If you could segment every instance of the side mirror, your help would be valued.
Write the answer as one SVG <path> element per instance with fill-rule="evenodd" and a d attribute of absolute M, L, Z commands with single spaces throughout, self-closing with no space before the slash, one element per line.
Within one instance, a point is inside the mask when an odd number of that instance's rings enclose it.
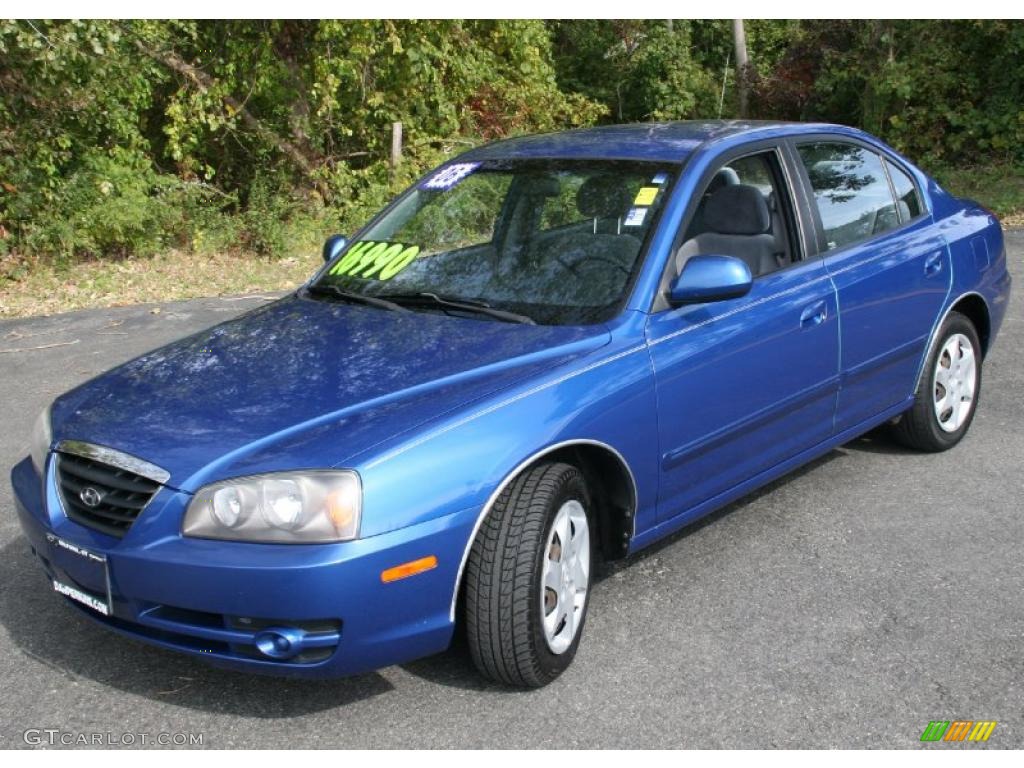
<path fill-rule="evenodd" d="M 342 235 L 336 234 L 327 238 L 324 244 L 322 253 L 324 262 L 330 262 L 348 243 L 347 238 Z"/>
<path fill-rule="evenodd" d="M 752 284 L 752 275 L 746 263 L 735 257 L 723 255 L 697 255 L 691 257 L 686 261 L 681 273 L 672 283 L 669 289 L 668 300 L 672 306 L 709 302 L 741 297 L 749 292 Z"/>

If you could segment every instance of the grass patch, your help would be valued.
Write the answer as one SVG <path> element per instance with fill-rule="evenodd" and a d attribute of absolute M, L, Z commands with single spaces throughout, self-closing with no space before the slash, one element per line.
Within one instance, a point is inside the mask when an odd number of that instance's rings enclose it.
<path fill-rule="evenodd" d="M 998 216 L 1004 226 L 1024 226 L 1024 167 L 988 165 L 973 167 L 934 169 L 933 174 L 942 186 L 953 194 L 975 200 L 991 210 Z"/>
<path fill-rule="evenodd" d="M 170 251 L 162 255 L 146 258 L 137 257 L 114 261 L 92 260 L 69 263 L 52 263 L 41 260 L 0 261 L 0 317 L 20 317 L 51 314 L 79 309 L 165 302 L 193 298 L 267 292 L 291 289 L 305 281 L 321 263 L 319 254 L 314 251 L 307 256 L 272 258 L 245 253 L 201 254 L 179 251 Z"/>

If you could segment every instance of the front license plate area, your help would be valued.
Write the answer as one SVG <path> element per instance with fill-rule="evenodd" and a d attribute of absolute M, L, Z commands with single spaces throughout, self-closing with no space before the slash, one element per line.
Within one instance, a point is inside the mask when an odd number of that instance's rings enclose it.
<path fill-rule="evenodd" d="M 111 616 L 110 584 L 107 557 L 66 541 L 52 534 L 47 534 L 50 552 L 50 562 L 54 572 L 51 578 L 52 586 L 55 591 L 106 616 Z"/>

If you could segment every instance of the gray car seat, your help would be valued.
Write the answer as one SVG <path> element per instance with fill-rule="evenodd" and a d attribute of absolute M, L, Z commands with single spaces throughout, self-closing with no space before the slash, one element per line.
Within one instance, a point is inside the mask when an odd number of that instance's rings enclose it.
<path fill-rule="evenodd" d="M 763 194 L 754 186 L 741 184 L 721 187 L 704 204 L 704 223 L 708 230 L 682 243 L 676 254 L 677 275 L 689 257 L 701 254 L 727 255 L 739 258 L 746 263 L 755 277 L 772 272 L 780 266 L 777 257 L 779 250 L 775 235 L 771 233 L 771 216 Z"/>
<path fill-rule="evenodd" d="M 630 189 L 622 184 L 621 180 L 613 176 L 595 176 L 586 180 L 579 188 L 576 200 L 578 212 L 593 221 L 591 234 L 578 233 L 570 236 L 564 244 L 566 251 L 582 248 L 586 250 L 588 256 L 600 257 L 628 268 L 636 257 L 640 242 L 635 236 L 622 232 L 622 220 L 632 204 L 632 195 Z"/>
<path fill-rule="evenodd" d="M 707 200 L 717 191 L 723 187 L 739 185 L 741 181 L 736 171 L 727 166 L 718 170 L 709 183 L 702 196 L 702 203 L 697 207 L 688 232 L 695 236 L 708 230 L 705 220 L 704 214 Z"/>
<path fill-rule="evenodd" d="M 621 220 L 629 208 L 631 201 L 630 191 L 617 176 L 599 175 L 586 179 L 579 187 L 576 197 L 576 208 L 582 216 L 592 220 L 592 230 L 594 234 L 619 234 L 621 230 Z"/>

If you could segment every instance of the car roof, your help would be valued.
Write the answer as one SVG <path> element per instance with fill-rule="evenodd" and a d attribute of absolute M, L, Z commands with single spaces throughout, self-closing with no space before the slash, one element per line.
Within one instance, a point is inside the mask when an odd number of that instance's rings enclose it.
<path fill-rule="evenodd" d="M 530 135 L 498 141 L 469 151 L 459 158 L 471 161 L 481 161 L 502 159 L 583 158 L 613 159 L 681 163 L 701 145 L 716 140 L 748 135 L 752 138 L 767 138 L 805 133 L 831 133 L 860 134 L 852 129 L 837 125 L 774 121 L 704 120 L 600 126 L 553 133 Z"/>

